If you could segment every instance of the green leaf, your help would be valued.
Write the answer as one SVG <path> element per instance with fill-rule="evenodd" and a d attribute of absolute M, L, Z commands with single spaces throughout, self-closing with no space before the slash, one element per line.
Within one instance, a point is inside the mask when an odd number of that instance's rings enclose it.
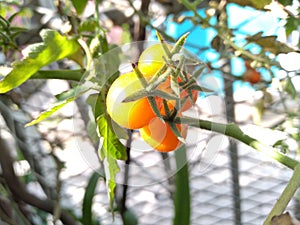
<path fill-rule="evenodd" d="M 297 29 L 300 24 L 299 18 L 298 18 L 291 16 L 287 18 L 287 21 L 285 25 L 286 31 L 286 36 L 289 36 L 293 31 L 297 30 Z"/>
<path fill-rule="evenodd" d="M 127 159 L 127 155 L 125 146 L 121 143 L 119 139 L 116 135 L 114 131 L 111 123 L 111 119 L 105 114 L 103 115 L 102 115 L 97 119 L 98 131 L 100 135 L 103 139 L 102 147 L 101 147 L 105 157 L 111 157 L 118 160 L 125 160 Z"/>
<path fill-rule="evenodd" d="M 69 39 L 65 36 L 63 36 L 57 31 L 46 29 L 42 30 L 40 34 L 43 40 L 43 43 L 34 44 L 27 47 L 24 51 L 28 52 L 28 56 L 24 58 L 21 62 L 18 62 L 13 65 L 13 70 L 5 77 L 0 81 L 0 93 L 5 93 L 18 86 L 25 82 L 27 80 L 41 68 L 53 62 L 64 58 L 73 54 L 79 49 L 79 45 L 75 39 Z"/>
<path fill-rule="evenodd" d="M 36 124 L 46 119 L 52 115 L 57 111 L 70 102 L 74 101 L 77 98 L 74 96 L 72 97 L 67 99 L 63 101 L 60 101 L 54 104 L 55 105 L 48 110 L 43 112 L 34 120 L 26 124 L 25 127 L 31 126 Z"/>
<path fill-rule="evenodd" d="M 95 121 L 94 120 L 90 120 L 87 125 L 87 131 L 88 135 L 92 141 L 94 143 L 98 143 L 99 141 L 99 137 L 97 133 L 97 126 Z"/>
<path fill-rule="evenodd" d="M 77 13 L 77 14 L 81 15 L 84 10 L 87 4 L 88 0 L 71 0 L 74 7 Z"/>
<path fill-rule="evenodd" d="M 90 87 L 79 87 L 78 90 L 80 90 L 77 95 L 72 95 L 68 97 L 61 101 L 56 102 L 51 108 L 43 112 L 34 120 L 26 124 L 25 127 L 31 126 L 36 124 L 46 119 L 52 115 L 57 111 L 67 104 L 73 101 L 77 98 L 83 94 L 90 89 L 88 88 Z"/>
<path fill-rule="evenodd" d="M 97 27 L 99 26 L 98 22 L 94 19 L 89 19 L 82 21 L 79 26 L 78 31 L 81 32 L 94 32 Z"/>
<path fill-rule="evenodd" d="M 93 173 L 89 180 L 87 187 L 86 187 L 82 205 L 82 224 L 87 225 L 94 225 L 95 223 L 94 221 L 92 212 L 93 198 L 95 196 L 95 192 L 100 175 L 97 171 Z"/>
<path fill-rule="evenodd" d="M 111 119 L 112 126 L 115 133 L 119 139 L 123 139 L 128 140 L 129 137 L 128 134 L 127 130 L 122 127 L 112 120 Z"/>
<path fill-rule="evenodd" d="M 110 208 L 114 213 L 113 207 L 114 209 L 113 205 L 115 196 L 114 190 L 115 192 L 116 185 L 116 181 L 115 179 L 116 175 L 120 170 L 118 166 L 117 161 L 113 158 L 109 156 L 104 160 L 105 169 L 106 181 L 107 191 L 109 199 L 110 204 Z"/>
<path fill-rule="evenodd" d="M 62 101 L 75 96 L 78 91 L 78 87 L 73 87 L 75 88 L 72 88 L 59 94 L 58 94 L 55 96 L 58 101 Z"/>
<path fill-rule="evenodd" d="M 116 186 L 116 182 L 115 178 L 117 174 L 120 170 L 117 163 L 117 160 L 126 160 L 127 158 L 126 148 L 120 141 L 116 135 L 111 124 L 111 120 L 105 113 L 97 118 L 98 132 L 100 137 L 102 137 L 102 145 L 99 151 L 100 158 L 103 160 L 105 168 L 106 182 L 107 190 L 110 203 L 110 207 L 113 213 L 114 191 Z"/>
<path fill-rule="evenodd" d="M 136 216 L 131 210 L 127 209 L 126 210 L 124 213 L 123 220 L 124 225 L 138 225 L 138 221 Z"/>
<path fill-rule="evenodd" d="M 95 94 L 90 94 L 86 101 L 87 104 L 91 106 L 93 112 L 94 118 L 97 118 L 107 112 L 106 111 L 105 97 L 102 96 L 102 92 Z"/>

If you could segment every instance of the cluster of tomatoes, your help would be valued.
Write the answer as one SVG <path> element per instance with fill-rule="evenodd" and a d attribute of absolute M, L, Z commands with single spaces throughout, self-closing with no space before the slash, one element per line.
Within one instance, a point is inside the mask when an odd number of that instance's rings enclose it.
<path fill-rule="evenodd" d="M 165 99 L 160 96 L 152 96 L 160 115 L 157 115 L 154 111 L 148 96 L 143 97 L 130 101 L 123 101 L 128 97 L 137 92 L 145 89 L 145 87 L 151 79 L 165 64 L 163 48 L 161 44 L 155 44 L 145 49 L 142 53 L 138 62 L 137 69 L 142 76 L 142 78 L 135 70 L 121 75 L 114 81 L 108 91 L 106 101 L 107 107 L 107 111 L 111 118 L 119 125 L 128 129 L 138 129 L 145 142 L 155 149 L 161 152 L 167 152 L 172 151 L 179 147 L 182 143 L 182 138 L 186 138 L 187 132 L 187 125 L 179 123 L 175 125 L 178 132 L 176 136 L 170 124 L 168 117 L 175 115 L 180 117 L 182 112 L 186 111 L 197 101 L 198 91 L 194 90 L 189 91 L 184 87 L 182 79 L 178 76 L 177 80 L 180 95 L 180 99 L 185 99 L 177 110 L 178 100 Z M 171 87 L 171 74 L 158 85 L 157 89 L 163 92 L 171 94 L 173 91 Z M 167 47 L 171 49 L 172 46 Z"/>

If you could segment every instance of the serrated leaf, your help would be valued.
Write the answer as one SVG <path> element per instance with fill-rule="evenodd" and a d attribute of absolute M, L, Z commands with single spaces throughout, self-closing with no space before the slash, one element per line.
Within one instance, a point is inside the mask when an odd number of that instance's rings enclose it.
<path fill-rule="evenodd" d="M 127 160 L 127 154 L 125 146 L 119 140 L 114 131 L 111 122 L 111 120 L 105 113 L 97 118 L 98 132 L 102 140 L 101 146 L 99 150 L 99 157 L 103 160 L 105 168 L 106 182 L 110 204 L 110 208 L 113 209 L 114 195 L 114 191 L 116 186 L 116 182 L 115 178 L 120 169 L 118 168 L 117 160 Z"/>
<path fill-rule="evenodd" d="M 247 37 L 246 39 L 247 41 L 255 43 L 261 46 L 264 50 L 265 51 L 267 51 L 277 55 L 277 54 L 282 53 L 288 53 L 295 50 L 292 48 L 291 48 L 284 43 L 280 42 L 277 40 L 277 36 L 271 35 L 273 36 L 262 36 L 262 33 L 264 32 L 258 32 L 258 33 L 252 36 Z"/>
<path fill-rule="evenodd" d="M 71 0 L 74 7 L 77 13 L 77 14 L 81 15 L 84 10 L 87 4 L 88 0 Z"/>
<path fill-rule="evenodd" d="M 64 106 L 73 101 L 77 98 L 83 94 L 90 89 L 87 87 L 80 87 L 78 88 L 82 90 L 78 92 L 78 94 L 71 96 L 61 101 L 59 101 L 53 104 L 53 106 L 49 109 L 41 113 L 37 118 L 30 122 L 25 125 L 25 127 L 31 126 L 36 124 L 48 118 Z"/>
<path fill-rule="evenodd" d="M 36 124 L 46 119 L 52 115 L 57 111 L 70 102 L 74 101 L 76 99 L 75 95 L 74 97 L 69 98 L 63 101 L 60 101 L 58 102 L 52 107 L 48 110 L 43 112 L 34 120 L 26 124 L 25 127 L 31 126 Z"/>
<path fill-rule="evenodd" d="M 115 195 L 114 190 L 115 192 L 116 185 L 116 181 L 115 179 L 116 175 L 120 170 L 117 163 L 116 159 L 113 158 L 109 156 L 104 159 L 104 164 L 106 179 L 107 192 L 108 194 L 110 204 L 110 208 L 114 213 L 113 206 Z"/>
<path fill-rule="evenodd" d="M 27 56 L 20 62 L 15 63 L 13 66 L 13 70 L 5 77 L 0 81 L 0 93 L 5 93 L 18 86 L 25 82 L 27 80 L 41 68 L 53 62 L 64 58 L 73 54 L 79 49 L 79 45 L 75 39 L 69 39 L 65 36 L 63 36 L 57 31 L 46 29 L 42 30 L 40 34 L 43 40 L 43 43 L 34 44 L 29 46 L 25 49 L 25 52 L 28 52 Z"/>
<path fill-rule="evenodd" d="M 85 192 L 82 205 L 82 224 L 87 225 L 94 225 L 92 209 L 93 201 L 94 195 L 95 197 L 95 192 L 100 175 L 98 172 L 94 172 L 90 178 L 87 187 L 85 188 Z"/>
<path fill-rule="evenodd" d="M 97 121 L 98 131 L 100 135 L 103 139 L 102 148 L 104 152 L 104 157 L 111 157 L 115 159 L 121 160 L 125 160 L 127 159 L 127 155 L 125 146 L 121 143 L 119 139 L 116 135 L 111 124 L 111 119 L 105 114 L 98 117 Z"/>

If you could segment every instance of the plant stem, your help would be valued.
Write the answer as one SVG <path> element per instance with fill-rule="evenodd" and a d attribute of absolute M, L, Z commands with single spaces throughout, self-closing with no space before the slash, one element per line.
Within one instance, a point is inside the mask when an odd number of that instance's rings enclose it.
<path fill-rule="evenodd" d="M 177 172 L 175 176 L 175 184 L 176 186 L 174 196 L 174 208 L 175 212 L 174 213 L 175 217 L 174 218 L 173 225 L 189 225 L 190 223 L 190 196 L 189 177 L 188 164 L 186 154 L 186 148 L 183 144 L 181 148 L 176 150 L 175 152 L 176 166 Z"/>
<path fill-rule="evenodd" d="M 294 195 L 297 189 L 299 188 L 300 184 L 300 164 L 299 164 L 295 167 L 294 172 L 286 187 L 279 198 L 266 219 L 263 224 L 264 225 L 272 225 L 272 218 L 277 215 L 281 215 L 283 213 L 291 199 Z"/>
<path fill-rule="evenodd" d="M 91 69 L 93 58 L 91 51 L 90 51 L 89 47 L 84 40 L 80 39 L 78 39 L 78 42 L 84 51 L 86 55 L 87 59 L 86 67 L 85 65 L 87 71 L 89 71 Z"/>
<path fill-rule="evenodd" d="M 253 138 L 244 133 L 240 128 L 240 127 L 233 123 L 227 124 L 218 123 L 199 119 L 186 117 L 180 118 L 179 117 L 174 119 L 174 123 L 181 123 L 190 125 L 195 127 L 213 131 L 219 133 L 220 133 L 238 140 L 253 148 L 258 151 L 263 153 L 269 157 L 277 161 L 291 169 L 294 170 L 296 166 L 300 164 L 300 162 L 282 153 L 276 149 L 270 146 L 268 146 Z"/>
<path fill-rule="evenodd" d="M 67 80 L 80 81 L 84 73 L 84 70 L 40 70 L 34 74 L 30 79 L 62 79 Z"/>

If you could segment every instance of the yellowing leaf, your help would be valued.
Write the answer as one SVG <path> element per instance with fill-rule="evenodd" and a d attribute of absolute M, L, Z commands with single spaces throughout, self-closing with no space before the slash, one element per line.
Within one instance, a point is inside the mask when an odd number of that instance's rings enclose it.
<path fill-rule="evenodd" d="M 264 32 L 258 32 L 258 33 L 252 36 L 247 37 L 246 39 L 247 41 L 255 43 L 259 45 L 266 51 L 270 52 L 274 54 L 284 53 L 288 53 L 294 51 L 296 51 L 292 48 L 291 48 L 285 44 L 277 40 L 277 36 L 271 35 L 273 36 L 262 36 L 262 33 Z"/>

